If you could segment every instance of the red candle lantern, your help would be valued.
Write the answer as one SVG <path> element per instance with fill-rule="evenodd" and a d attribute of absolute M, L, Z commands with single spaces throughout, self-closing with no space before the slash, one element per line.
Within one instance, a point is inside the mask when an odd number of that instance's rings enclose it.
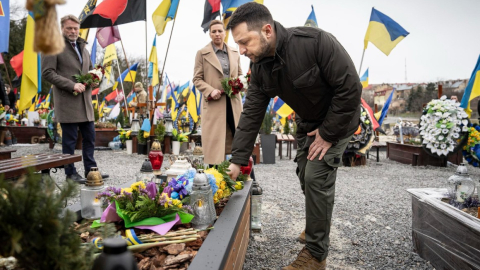
<path fill-rule="evenodd" d="M 161 165 L 162 167 L 164 157 L 161 149 L 161 145 L 159 141 L 156 139 L 155 139 L 152 145 L 151 152 L 150 150 L 149 157 L 150 161 L 152 165 L 153 170 L 158 172 L 161 170 Z"/>

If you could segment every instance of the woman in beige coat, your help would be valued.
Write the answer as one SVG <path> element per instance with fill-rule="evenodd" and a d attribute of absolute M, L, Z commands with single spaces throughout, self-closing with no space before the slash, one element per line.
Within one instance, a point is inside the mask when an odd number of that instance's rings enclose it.
<path fill-rule="evenodd" d="M 233 138 L 242 110 L 241 96 L 239 95 L 231 99 L 227 96 L 220 93 L 222 89 L 221 82 L 222 78 L 236 78 L 242 75 L 238 50 L 231 48 L 224 43 L 225 31 L 222 21 L 215 20 L 210 23 L 210 35 L 212 42 L 208 43 L 205 47 L 198 51 L 196 56 L 193 82 L 195 86 L 203 95 L 201 116 L 202 144 L 204 156 L 204 162 L 207 164 L 218 164 L 224 161 L 226 154 L 231 154 L 231 147 Z M 214 100 L 206 101 L 208 97 Z"/>

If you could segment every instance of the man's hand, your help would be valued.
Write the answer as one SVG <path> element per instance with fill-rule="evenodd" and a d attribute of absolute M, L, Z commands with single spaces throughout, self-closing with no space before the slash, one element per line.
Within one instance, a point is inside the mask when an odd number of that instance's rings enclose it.
<path fill-rule="evenodd" d="M 4 109 L 5 107 L 5 111 L 8 111 L 10 109 L 9 105 L 5 105 Z"/>
<path fill-rule="evenodd" d="M 332 145 L 332 143 L 323 140 L 320 135 L 318 131 L 318 129 L 315 130 L 309 133 L 306 134 L 309 136 L 314 136 L 316 137 L 314 141 L 310 146 L 309 148 L 309 152 L 307 158 L 309 160 L 314 160 L 316 156 L 320 154 L 319 159 L 319 160 L 323 160 L 322 159 L 328 150 Z"/>
<path fill-rule="evenodd" d="M 223 92 L 219 91 L 221 90 L 215 89 L 211 92 L 210 96 L 215 100 L 217 100 L 221 98 L 221 93 Z"/>
<path fill-rule="evenodd" d="M 240 165 L 232 163 L 231 163 L 228 169 L 229 171 L 227 173 L 230 177 L 231 179 L 235 181 L 237 178 L 240 172 Z"/>
<path fill-rule="evenodd" d="M 80 83 L 75 83 L 74 87 L 74 91 L 78 93 L 81 93 L 85 91 L 85 85 L 84 85 Z"/>

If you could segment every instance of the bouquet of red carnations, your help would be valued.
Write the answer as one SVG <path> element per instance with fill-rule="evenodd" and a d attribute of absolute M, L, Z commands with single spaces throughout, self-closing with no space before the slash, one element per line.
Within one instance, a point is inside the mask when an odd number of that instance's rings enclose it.
<path fill-rule="evenodd" d="M 241 92 L 245 85 L 241 82 L 240 78 L 226 78 L 221 81 L 222 87 L 223 88 L 221 91 L 222 95 L 225 94 L 230 98 L 236 98 L 237 95 Z M 213 99 L 210 95 L 207 99 L 207 101 L 209 101 L 213 100 Z"/>
<path fill-rule="evenodd" d="M 96 87 L 99 85 L 103 78 L 104 72 L 105 74 L 104 68 L 100 65 L 96 65 L 95 67 L 86 74 L 77 74 L 72 76 L 76 79 L 77 83 L 81 83 L 87 87 Z M 74 95 L 78 95 L 78 93 L 74 91 Z"/>

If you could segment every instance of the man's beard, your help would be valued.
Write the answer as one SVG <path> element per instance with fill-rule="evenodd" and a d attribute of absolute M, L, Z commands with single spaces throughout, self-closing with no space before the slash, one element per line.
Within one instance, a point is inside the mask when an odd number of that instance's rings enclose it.
<path fill-rule="evenodd" d="M 269 52 L 271 48 L 270 44 L 268 42 L 265 37 L 261 36 L 260 37 L 260 52 L 257 57 L 257 55 L 253 55 L 254 57 L 255 58 L 251 61 L 255 63 L 258 62 L 267 56 L 268 56 Z"/>

